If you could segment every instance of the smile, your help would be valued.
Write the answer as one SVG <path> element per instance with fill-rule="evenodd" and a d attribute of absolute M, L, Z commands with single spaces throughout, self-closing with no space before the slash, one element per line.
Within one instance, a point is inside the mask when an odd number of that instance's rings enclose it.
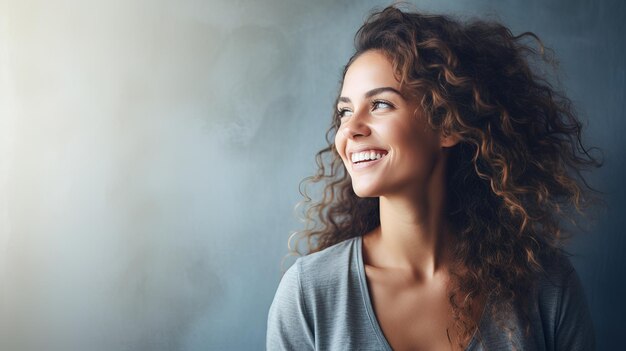
<path fill-rule="evenodd" d="M 373 165 L 379 162 L 383 157 L 387 155 L 387 151 L 381 150 L 365 150 L 367 151 L 358 152 L 351 154 L 351 158 L 353 169 L 360 169 L 368 167 Z"/>

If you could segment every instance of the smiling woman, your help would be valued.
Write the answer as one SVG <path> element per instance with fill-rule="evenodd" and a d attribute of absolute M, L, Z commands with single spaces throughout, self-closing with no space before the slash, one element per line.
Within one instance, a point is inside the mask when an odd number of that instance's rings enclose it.
<path fill-rule="evenodd" d="M 404 98 L 400 85 L 394 74 L 392 64 L 382 51 L 370 50 L 359 56 L 350 66 L 346 73 L 338 106 L 341 127 L 335 138 L 335 146 L 347 169 L 350 174 L 354 191 L 358 197 L 397 196 L 404 197 L 410 194 L 416 198 L 421 197 L 420 192 L 426 190 L 426 177 L 433 178 L 433 167 L 436 160 L 444 155 L 444 147 L 450 147 L 454 141 L 450 138 L 440 141 L 436 131 L 430 128 L 417 99 Z M 376 154 L 377 149 L 383 158 L 374 162 L 362 162 L 360 152 Z M 443 169 L 439 169 L 438 178 L 443 179 Z M 355 153 L 360 162 L 352 162 L 352 158 Z M 421 174 L 415 174 L 421 170 Z"/>
<path fill-rule="evenodd" d="M 271 350 L 590 350 L 595 344 L 593 326 L 578 276 L 563 249 L 563 230 L 559 224 L 568 206 L 580 212 L 594 201 L 579 170 L 600 165 L 581 143 L 581 126 L 567 98 L 559 94 L 529 67 L 535 50 L 521 41 L 535 34 L 513 35 L 501 24 L 476 21 L 464 24 L 447 17 L 405 12 L 393 5 L 371 16 L 356 34 L 356 51 L 345 68 L 333 122 L 327 137 L 330 145 L 316 155 L 320 171 L 307 181 L 327 183 L 322 200 L 311 204 L 307 195 L 309 227 L 299 234 L 308 239 L 310 251 L 285 272 L 268 313 L 267 348 Z M 326 154 L 330 155 L 330 165 L 324 163 Z"/>

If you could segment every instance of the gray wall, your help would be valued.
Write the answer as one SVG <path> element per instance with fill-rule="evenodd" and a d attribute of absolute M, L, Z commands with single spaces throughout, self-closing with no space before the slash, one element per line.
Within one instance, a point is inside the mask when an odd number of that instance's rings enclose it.
<path fill-rule="evenodd" d="M 280 277 L 280 259 L 286 254 L 289 232 L 301 228 L 292 211 L 299 199 L 298 182 L 314 170 L 314 153 L 322 147 L 341 68 L 350 55 L 353 35 L 371 7 L 389 2 L 367 1 L 157 1 L 137 0 L 79 1 L 1 0 L 0 5 L 0 324 L 2 349 L 43 349 L 84 350 L 263 350 L 267 311 Z M 625 125 L 625 6 L 623 1 L 432 1 L 415 1 L 420 9 L 470 16 L 487 16 L 505 21 L 516 32 L 532 30 L 554 49 L 561 62 L 563 84 L 580 109 L 586 124 L 588 142 L 605 150 L 605 167 L 590 176 L 591 183 L 607 193 L 608 207 L 570 247 L 585 287 L 596 325 L 599 349 L 617 348 L 619 333 L 626 323 L 624 257 L 625 191 L 619 180 L 624 175 Z"/>

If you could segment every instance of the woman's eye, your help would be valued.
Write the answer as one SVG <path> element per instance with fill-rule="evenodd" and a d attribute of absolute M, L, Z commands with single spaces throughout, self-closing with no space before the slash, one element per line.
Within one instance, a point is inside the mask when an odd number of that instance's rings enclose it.
<path fill-rule="evenodd" d="M 389 103 L 385 101 L 374 101 L 373 104 L 372 103 L 374 109 L 383 108 L 392 108 L 393 106 Z"/>
<path fill-rule="evenodd" d="M 338 113 L 339 118 L 341 118 L 349 116 L 353 113 L 349 109 L 339 109 L 337 115 Z"/>

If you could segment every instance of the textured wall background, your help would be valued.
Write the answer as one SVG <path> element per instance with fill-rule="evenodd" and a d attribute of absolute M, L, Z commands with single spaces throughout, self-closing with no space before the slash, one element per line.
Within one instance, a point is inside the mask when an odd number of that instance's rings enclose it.
<path fill-rule="evenodd" d="M 342 66 L 352 52 L 352 36 L 372 7 L 388 5 L 387 1 L 140 1 L 0 0 L 0 333 L 2 350 L 264 350 L 267 311 L 280 277 L 280 265 L 290 231 L 300 228 L 292 209 L 299 199 L 298 182 L 314 171 L 314 153 L 322 147 Z M 413 1 L 421 10 L 500 19 L 516 32 L 535 31 L 561 60 L 562 83 L 579 108 L 586 122 L 588 142 L 605 150 L 605 167 L 590 177 L 591 183 L 606 192 L 609 206 L 571 246 L 593 312 L 599 349 L 615 349 L 626 321 L 625 244 L 625 190 L 621 183 L 626 165 L 620 150 L 625 150 L 625 4 L 620 1 L 431 1 Z"/>

